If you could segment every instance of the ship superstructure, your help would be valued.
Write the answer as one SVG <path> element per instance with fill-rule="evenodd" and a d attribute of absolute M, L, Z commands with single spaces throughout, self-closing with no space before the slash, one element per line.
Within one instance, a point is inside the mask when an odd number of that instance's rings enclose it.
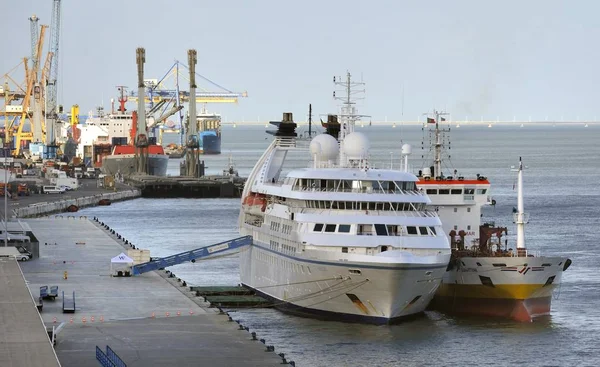
<path fill-rule="evenodd" d="M 204 107 L 201 111 L 197 116 L 198 132 L 198 139 L 202 154 L 221 154 L 221 114 L 209 113 Z"/>
<path fill-rule="evenodd" d="M 352 321 L 387 323 L 421 313 L 428 305 L 440 283 L 450 257 L 449 244 L 438 215 L 425 207 L 430 203 L 428 196 L 416 187 L 417 178 L 412 173 L 374 168 L 369 161 L 369 142 L 365 134 L 353 131 L 358 117 L 355 104 L 351 99 L 353 84 L 348 73 L 346 80 L 339 80 L 346 88 L 341 114 L 329 117 L 328 121 L 339 120 L 340 129 L 328 129 L 328 133 L 313 137 L 306 155 L 311 158 L 310 167 L 292 169 L 284 176 L 286 157 L 302 149 L 297 144 L 296 126 L 290 113 L 284 113 L 282 121 L 272 122 L 277 128 L 274 140 L 256 164 L 245 185 L 239 219 L 240 233 L 253 236 L 253 244 L 240 255 L 241 283 L 274 300 L 276 306 L 293 313 Z"/>
<path fill-rule="evenodd" d="M 447 165 L 450 159 L 444 159 L 450 130 L 442 128 L 443 114 L 434 111 L 433 117 L 427 117 L 426 127 L 430 127 L 430 150 L 433 155 L 432 165 L 419 170 L 418 187 L 424 190 L 431 199 L 431 209 L 438 213 L 443 224 L 444 232 L 449 238 L 452 249 L 452 258 L 440 288 L 436 294 L 432 306 L 443 311 L 455 313 L 506 317 L 521 321 L 528 321 L 537 316 L 549 314 L 551 306 L 552 292 L 561 281 L 562 273 L 572 264 L 568 258 L 539 256 L 525 247 L 524 228 L 528 218 L 523 209 L 523 167 L 521 162 L 516 170 L 518 175 L 518 204 L 514 220 L 517 226 L 517 243 L 514 248 L 506 241 L 502 244 L 502 237 L 507 234 L 507 227 L 497 227 L 492 223 L 481 223 L 481 213 L 483 205 L 496 204 L 489 195 L 490 181 L 482 175 L 467 179 Z M 443 170 L 453 172 L 446 175 Z"/>

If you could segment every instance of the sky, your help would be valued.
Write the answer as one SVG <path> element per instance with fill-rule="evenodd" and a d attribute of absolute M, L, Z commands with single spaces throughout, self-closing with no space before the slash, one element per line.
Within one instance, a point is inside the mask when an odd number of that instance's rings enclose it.
<path fill-rule="evenodd" d="M 226 121 L 280 120 L 282 112 L 293 112 L 296 120 L 304 121 L 311 102 L 315 117 L 337 111 L 332 78 L 350 72 L 355 80 L 366 82 L 364 99 L 357 101 L 360 112 L 371 116 L 372 121 L 410 121 L 435 108 L 449 112 L 452 119 L 519 121 L 586 121 L 600 118 L 600 74 L 598 70 L 600 62 L 600 1 L 509 0 L 503 1 L 457 0 L 404 1 L 308 0 L 298 1 L 106 0 L 100 1 L 62 0 L 62 9 L 59 60 L 59 103 L 67 108 L 76 103 L 84 114 L 103 103 L 108 110 L 111 98 L 117 97 L 116 85 L 137 86 L 135 51 L 138 46 L 146 49 L 145 78 L 160 78 L 176 60 L 187 63 L 187 50 L 193 48 L 198 52 L 197 72 L 232 91 L 249 93 L 236 104 L 209 104 L 209 111 L 221 113 Z M 4 74 L 30 54 L 30 15 L 37 14 L 41 24 L 50 24 L 53 0 L 0 0 L 3 35 L 0 39 L 0 75 Z M 199 87 L 216 91 L 216 87 L 198 80 Z"/>

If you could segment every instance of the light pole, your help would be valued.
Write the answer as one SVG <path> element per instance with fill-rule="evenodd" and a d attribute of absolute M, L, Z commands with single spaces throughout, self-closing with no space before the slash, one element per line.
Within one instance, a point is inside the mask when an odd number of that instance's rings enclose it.
<path fill-rule="evenodd" d="M 8 159 L 7 155 L 7 151 L 9 151 L 10 150 L 5 148 L 3 149 L 4 153 L 4 165 L 3 165 L 5 173 L 4 184 L 4 246 L 6 247 L 8 246 L 7 241 L 8 234 L 7 225 L 7 203 L 8 197 L 7 193 L 8 189 L 7 168 L 6 164 L 7 164 Z M 5 133 L 6 135 L 6 130 Z"/>
<path fill-rule="evenodd" d="M 393 152 L 390 152 L 390 170 L 393 170 Z"/>

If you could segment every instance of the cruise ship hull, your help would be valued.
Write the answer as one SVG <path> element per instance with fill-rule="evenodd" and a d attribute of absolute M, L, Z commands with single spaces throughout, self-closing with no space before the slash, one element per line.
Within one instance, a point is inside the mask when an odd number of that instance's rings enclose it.
<path fill-rule="evenodd" d="M 446 267 L 449 255 L 441 255 L 433 262 L 403 264 L 399 263 L 373 263 L 332 260 L 313 260 L 294 256 L 271 250 L 267 246 L 256 243 L 240 255 L 240 271 L 242 284 L 273 300 L 275 307 L 285 312 L 330 320 L 383 324 L 388 324 L 418 315 L 424 311 L 439 286 Z"/>
<path fill-rule="evenodd" d="M 560 284 L 563 271 L 570 266 L 570 262 L 567 258 L 549 257 L 492 257 L 484 258 L 470 257 L 458 259 L 458 266 L 448 271 L 445 275 L 442 283 L 431 304 L 432 309 L 453 314 L 465 314 L 506 318 L 524 322 L 530 321 L 536 317 L 550 314 L 553 290 Z"/>
<path fill-rule="evenodd" d="M 112 175 L 119 173 L 123 175 L 130 175 L 136 172 L 135 161 L 135 154 L 120 154 L 118 155 L 108 155 L 103 158 L 101 170 L 104 174 Z M 148 154 L 148 160 L 149 170 L 147 174 L 157 176 L 166 176 L 169 156 L 164 154 Z"/>

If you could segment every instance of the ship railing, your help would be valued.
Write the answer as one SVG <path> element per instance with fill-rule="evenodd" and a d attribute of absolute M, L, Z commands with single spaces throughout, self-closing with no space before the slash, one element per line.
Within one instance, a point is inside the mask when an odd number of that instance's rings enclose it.
<path fill-rule="evenodd" d="M 405 211 L 397 210 L 399 211 L 391 210 L 373 210 L 351 209 L 347 210 L 339 209 L 325 209 L 307 208 L 303 207 L 300 211 L 300 213 L 305 214 L 316 214 L 339 215 L 347 215 L 351 212 L 361 212 L 367 215 L 382 215 L 380 216 L 392 215 L 405 217 L 420 218 L 426 217 L 433 218 L 438 217 L 438 214 L 436 212 L 428 211 Z"/>
<path fill-rule="evenodd" d="M 379 194 L 402 195 L 407 195 L 420 196 L 424 195 L 418 190 L 391 190 L 377 189 L 373 189 L 365 190 L 367 189 L 349 188 L 322 188 L 304 187 L 298 188 L 297 187 L 293 188 L 294 191 L 317 192 L 341 192 L 356 193 Z"/>
<path fill-rule="evenodd" d="M 277 145 L 278 147 L 289 148 L 295 148 L 296 146 L 296 140 L 295 138 L 283 137 L 278 137 L 277 140 Z"/>

